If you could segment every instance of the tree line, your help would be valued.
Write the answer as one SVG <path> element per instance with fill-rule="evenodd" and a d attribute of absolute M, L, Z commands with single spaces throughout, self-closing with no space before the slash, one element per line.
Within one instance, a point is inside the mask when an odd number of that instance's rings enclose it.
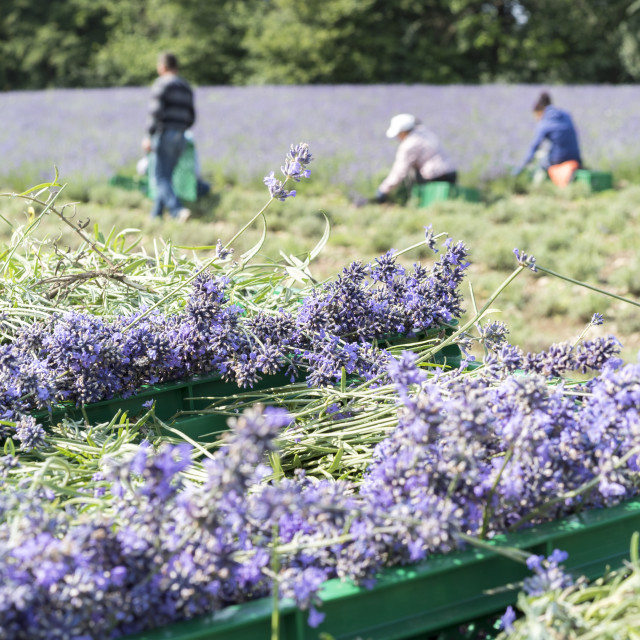
<path fill-rule="evenodd" d="M 503 82 L 514 83 L 629 83 L 640 79 L 640 0 L 154 0 L 4 0 L 0 20 L 0 91 L 68 87 L 141 86 L 154 78 L 157 52 L 169 49 L 178 55 L 184 76 L 198 85 L 427 83 L 432 84 Z"/>

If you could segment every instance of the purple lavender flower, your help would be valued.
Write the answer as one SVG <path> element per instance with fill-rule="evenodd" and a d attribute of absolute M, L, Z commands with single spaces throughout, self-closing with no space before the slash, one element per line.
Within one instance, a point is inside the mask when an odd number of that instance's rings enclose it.
<path fill-rule="evenodd" d="M 302 177 L 306 178 L 310 177 L 310 172 L 306 167 L 312 161 L 312 156 L 306 143 L 301 143 L 295 146 L 291 145 L 290 149 L 285 159 L 285 164 L 280 168 L 287 179 L 291 178 L 298 183 Z M 284 201 L 288 197 L 295 197 L 296 190 L 287 191 L 284 187 L 283 182 L 277 179 L 273 171 L 262 180 L 269 190 L 272 198 Z"/>
<path fill-rule="evenodd" d="M 504 614 L 500 619 L 500 628 L 508 633 L 513 630 L 513 624 L 516 619 L 516 614 L 512 606 L 508 606 Z"/>
<path fill-rule="evenodd" d="M 326 581 L 328 572 L 317 567 L 310 567 L 301 569 L 293 569 L 285 572 L 281 579 L 281 589 L 283 597 L 290 597 L 294 599 L 298 605 L 305 609 L 309 609 L 309 613 L 308 624 L 313 628 L 317 627 L 324 619 L 325 615 L 317 611 L 314 605 L 319 606 L 321 603 L 317 595 L 322 583 Z"/>
<path fill-rule="evenodd" d="M 506 337 L 509 332 L 508 327 L 503 323 L 499 321 L 492 321 L 480 326 L 480 331 L 481 341 L 487 349 L 494 351 L 498 350 L 502 346 L 506 343 Z"/>
<path fill-rule="evenodd" d="M 535 257 L 531 256 L 524 252 L 519 251 L 516 247 L 513 251 L 517 259 L 519 265 L 525 267 L 529 268 L 532 272 L 537 272 L 536 260 Z"/>
<path fill-rule="evenodd" d="M 9 474 L 12 470 L 17 469 L 20 465 L 20 463 L 17 456 L 8 454 L 0 457 L 0 488 L 2 485 L 2 480 L 7 478 Z M 2 512 L 0 508 L 0 513 Z"/>
<path fill-rule="evenodd" d="M 35 418 L 29 416 L 25 416 L 16 423 L 16 436 L 21 444 L 21 449 L 26 452 L 42 448 L 45 444 L 45 432 L 43 427 L 36 422 Z"/>
<path fill-rule="evenodd" d="M 232 255 L 234 251 L 233 248 L 225 248 L 222 244 L 222 240 L 218 239 L 215 250 L 216 250 L 216 254 L 217 258 L 221 261 L 225 260 Z"/>
<path fill-rule="evenodd" d="M 530 596 L 537 596 L 542 595 L 547 592 L 563 589 L 573 584 L 573 578 L 565 572 L 560 565 L 567 559 L 568 553 L 555 549 L 548 558 L 541 556 L 532 555 L 527 560 L 527 567 L 536 574 L 523 580 L 523 590 Z"/>
<path fill-rule="evenodd" d="M 612 368 L 619 368 L 623 362 L 617 356 L 620 352 L 621 346 L 618 340 L 612 336 L 582 342 L 575 346 L 569 343 L 560 343 L 551 345 L 547 351 L 523 354 L 519 348 L 506 344 L 492 345 L 494 352 L 487 355 L 484 359 L 485 369 L 482 374 L 487 378 L 498 379 L 519 369 L 553 378 L 558 378 L 567 373 L 577 371 L 584 373 L 591 371 L 602 371 L 605 367 Z"/>
<path fill-rule="evenodd" d="M 298 326 L 305 336 L 310 336 L 323 330 L 347 340 L 366 340 L 399 334 L 408 335 L 420 332 L 450 321 L 462 314 L 461 297 L 457 290 L 469 265 L 466 259 L 467 251 L 463 244 L 447 241 L 445 252 L 431 270 L 415 264 L 413 272 L 408 272 L 397 263 L 394 253 L 390 251 L 372 264 L 364 266 L 360 263 L 353 263 L 333 282 L 324 285 L 305 300 L 298 316 Z"/>
<path fill-rule="evenodd" d="M 403 351 L 397 359 L 391 359 L 389 366 L 389 373 L 397 388 L 404 393 L 410 385 L 421 384 L 427 380 L 427 373 L 416 366 L 416 362 L 418 355 L 410 351 Z"/>
<path fill-rule="evenodd" d="M 591 341 L 586 341 L 578 346 L 575 357 L 576 365 L 576 369 L 584 373 L 590 370 L 600 371 L 606 366 L 610 368 L 619 368 L 623 364 L 622 360 L 616 357 L 621 352 L 621 345 L 618 339 L 613 336 L 601 337 Z"/>
<path fill-rule="evenodd" d="M 106 494 L 105 477 L 102 472 L 97 472 L 92 475 L 91 479 L 92 483 L 96 483 L 93 494 L 96 499 L 103 496 Z"/>
<path fill-rule="evenodd" d="M 535 354 L 528 353 L 525 358 L 525 362 L 523 368 L 528 371 L 539 373 L 548 377 L 559 377 L 564 373 L 576 369 L 575 350 L 573 346 L 569 343 L 553 344 L 548 351 Z"/>
<path fill-rule="evenodd" d="M 432 250 L 436 253 L 440 251 L 437 247 L 431 223 L 430 225 L 424 227 L 425 231 L 425 244 Z"/>
<path fill-rule="evenodd" d="M 284 175 L 290 177 L 299 183 L 301 177 L 310 178 L 310 171 L 305 167 L 312 161 L 312 156 L 306 143 L 300 143 L 294 147 L 292 144 L 288 154 L 285 160 L 285 164 L 281 169 Z"/>
<path fill-rule="evenodd" d="M 285 201 L 287 197 L 295 197 L 297 191 L 293 190 L 287 191 L 284 186 L 281 180 L 275 178 L 275 174 L 272 170 L 268 176 L 264 177 L 263 182 L 267 187 L 272 198 L 277 199 L 281 201 Z"/>
<path fill-rule="evenodd" d="M 321 624 L 324 620 L 327 614 L 318 611 L 315 607 L 311 606 L 309 609 L 308 624 L 311 628 L 315 628 Z"/>

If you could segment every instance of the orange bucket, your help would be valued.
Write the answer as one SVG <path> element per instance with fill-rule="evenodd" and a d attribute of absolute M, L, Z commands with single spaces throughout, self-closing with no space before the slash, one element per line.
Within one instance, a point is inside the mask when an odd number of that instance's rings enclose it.
<path fill-rule="evenodd" d="M 566 187 L 570 182 L 574 172 L 580 167 L 579 163 L 573 159 L 560 164 L 550 166 L 548 169 L 548 174 L 552 182 L 559 187 Z"/>

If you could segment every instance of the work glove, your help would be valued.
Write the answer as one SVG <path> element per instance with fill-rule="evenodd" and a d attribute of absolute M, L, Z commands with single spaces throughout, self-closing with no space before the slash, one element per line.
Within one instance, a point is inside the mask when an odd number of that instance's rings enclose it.
<path fill-rule="evenodd" d="M 387 195 L 378 189 L 376 193 L 376 195 L 372 200 L 373 203 L 379 203 L 377 204 L 383 203 L 387 200 Z"/>

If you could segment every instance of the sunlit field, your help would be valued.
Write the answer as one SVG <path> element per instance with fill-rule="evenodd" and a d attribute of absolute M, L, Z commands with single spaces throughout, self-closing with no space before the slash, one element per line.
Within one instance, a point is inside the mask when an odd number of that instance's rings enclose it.
<path fill-rule="evenodd" d="M 640 344 L 640 153 L 636 147 L 638 87 L 557 87 L 551 96 L 575 118 L 587 167 L 614 173 L 614 188 L 595 193 L 579 182 L 562 189 L 509 173 L 525 153 L 534 125 L 530 110 L 540 86 L 435 87 L 393 86 L 197 88 L 196 148 L 212 193 L 191 204 L 190 220 L 150 219 L 151 201 L 140 189 L 113 186 L 113 175 L 135 180 L 149 89 L 0 93 L 0 111 L 12 125 L 0 130 L 0 269 L 0 640 L 49 640 L 53 628 L 61 638 L 146 640 L 198 638 L 317 638 L 392 637 L 508 638 L 513 623 L 529 638 L 511 606 L 518 597 L 537 597 L 526 615 L 584 615 L 584 584 L 624 564 L 638 520 Z M 371 198 L 394 157 L 395 143 L 383 135 L 391 115 L 412 111 L 436 131 L 459 168 L 461 184 L 480 189 L 480 202 L 449 200 L 422 207 L 405 193 L 377 205 Z M 591 599 L 633 603 L 620 571 L 587 592 Z M 280 178 L 279 195 L 295 187 L 296 195 L 279 200 L 262 182 L 272 171 Z M 637 533 L 631 546 L 632 576 L 638 574 Z"/>
<path fill-rule="evenodd" d="M 474 181 L 498 177 L 523 158 L 535 124 L 530 110 L 543 87 L 524 85 L 450 86 L 398 85 L 367 86 L 201 87 L 196 89 L 197 122 L 194 131 L 203 166 L 212 172 L 234 180 L 260 179 L 267 168 L 280 162 L 279 150 L 302 140 L 309 142 L 316 155 L 315 173 L 320 181 L 347 185 L 368 184 L 386 170 L 394 155 L 394 143 L 383 136 L 391 116 L 400 112 L 412 112 L 437 133 L 465 178 Z M 0 148 L 4 160 L 0 175 L 22 182 L 47 179 L 56 163 L 64 179 L 76 182 L 102 182 L 126 165 L 132 168 L 139 155 L 146 119 L 148 87 L 92 90 L 62 90 L 0 93 L 0 112 L 7 124 L 0 133 Z M 638 86 L 550 87 L 553 103 L 572 112 L 579 133 L 585 164 L 593 168 L 606 169 L 634 166 L 640 154 L 633 143 L 640 127 L 636 106 L 640 97 Z"/>

